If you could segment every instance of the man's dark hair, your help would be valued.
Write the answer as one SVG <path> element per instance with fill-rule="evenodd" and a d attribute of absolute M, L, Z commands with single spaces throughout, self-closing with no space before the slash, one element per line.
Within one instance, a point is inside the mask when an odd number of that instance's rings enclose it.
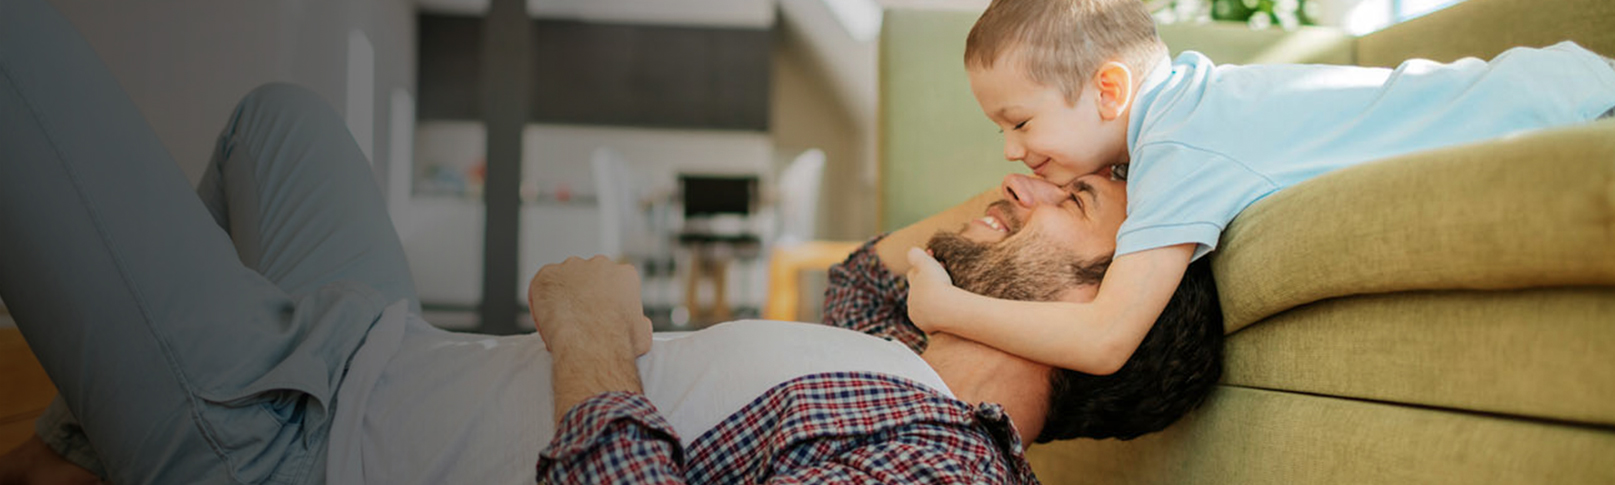
<path fill-rule="evenodd" d="M 1056 368 L 1051 374 L 1050 406 L 1043 429 L 1035 441 L 1039 443 L 1083 437 L 1130 439 L 1165 428 L 1204 402 L 1221 376 L 1224 327 L 1218 296 L 1207 257 L 1190 264 L 1176 291 L 1139 346 L 1124 365 L 1113 374 L 1101 376 Z"/>

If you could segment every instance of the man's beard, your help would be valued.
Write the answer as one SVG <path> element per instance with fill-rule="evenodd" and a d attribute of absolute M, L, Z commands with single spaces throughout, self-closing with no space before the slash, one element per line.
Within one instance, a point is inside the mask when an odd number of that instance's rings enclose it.
<path fill-rule="evenodd" d="M 940 231 L 929 240 L 927 246 L 950 274 L 955 285 L 970 292 L 1002 299 L 1029 301 L 1054 301 L 1061 292 L 1086 284 L 1099 284 L 1110 262 L 1107 256 L 1086 262 L 1033 230 L 1021 236 L 1022 223 L 1014 215 L 1008 201 L 1001 200 L 992 204 L 1003 208 L 998 212 L 1010 220 L 1003 221 L 1011 234 L 998 243 L 979 243 L 965 238 L 958 233 Z"/>

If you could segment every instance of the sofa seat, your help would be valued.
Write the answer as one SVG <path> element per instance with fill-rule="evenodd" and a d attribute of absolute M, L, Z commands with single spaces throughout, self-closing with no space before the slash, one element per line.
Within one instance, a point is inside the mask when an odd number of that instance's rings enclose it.
<path fill-rule="evenodd" d="M 1296 308 L 1232 335 L 1227 342 L 1223 384 L 1489 414 L 1602 426 L 1615 426 L 1615 329 L 1615 287 L 1567 287 L 1512 291 L 1423 291 L 1338 298 Z"/>
<path fill-rule="evenodd" d="M 1601 484 L 1614 483 L 1615 432 L 1573 425 L 1324 396 L 1221 385 L 1206 406 L 1166 430 L 1129 441 L 1074 440 L 1030 447 L 1028 458 L 1041 481 L 1047 484 L 1239 484 L 1243 485 L 1346 484 Z M 1227 342 L 1233 347 L 1246 337 L 1236 334 Z"/>

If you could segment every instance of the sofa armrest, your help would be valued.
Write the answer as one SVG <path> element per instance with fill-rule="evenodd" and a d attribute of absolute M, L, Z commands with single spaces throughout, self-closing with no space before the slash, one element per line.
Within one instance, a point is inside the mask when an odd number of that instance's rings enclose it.
<path fill-rule="evenodd" d="M 1285 189 L 1247 208 L 1227 227 L 1213 261 L 1228 332 L 1288 309 L 1327 298 L 1408 290 L 1499 289 L 1581 285 L 1615 285 L 1615 121 L 1602 122 L 1539 131 L 1501 139 L 1407 155 L 1343 169 Z"/>

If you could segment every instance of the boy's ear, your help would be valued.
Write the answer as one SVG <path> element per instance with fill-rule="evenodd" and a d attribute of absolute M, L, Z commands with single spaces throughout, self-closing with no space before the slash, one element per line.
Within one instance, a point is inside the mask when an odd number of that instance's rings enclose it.
<path fill-rule="evenodd" d="M 1094 77 L 1094 83 L 1097 93 L 1097 105 L 1101 119 L 1108 121 L 1117 118 L 1129 108 L 1134 92 L 1132 74 L 1129 68 L 1120 62 L 1110 61 L 1100 66 Z"/>

